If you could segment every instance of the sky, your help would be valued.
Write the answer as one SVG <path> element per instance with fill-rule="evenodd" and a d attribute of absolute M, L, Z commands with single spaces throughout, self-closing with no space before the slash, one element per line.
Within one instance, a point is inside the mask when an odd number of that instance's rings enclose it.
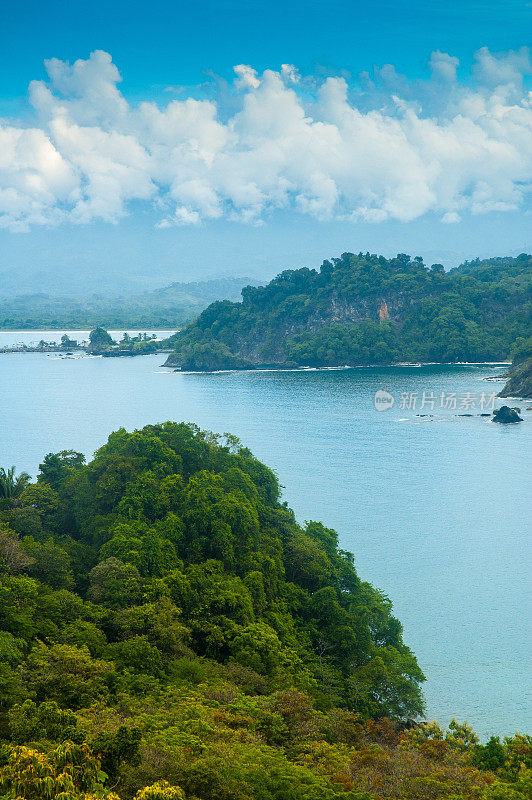
<path fill-rule="evenodd" d="M 527 0 L 443 2 L 411 0 L 269 2 L 222 0 L 215 2 L 36 2 L 4 0 L 0 17 L 0 293 L 47 291 L 58 293 L 97 292 L 151 288 L 176 280 L 197 280 L 224 274 L 268 279 L 286 267 L 314 266 L 345 251 L 405 252 L 453 266 L 468 258 L 532 251 L 532 65 L 532 3 Z"/>

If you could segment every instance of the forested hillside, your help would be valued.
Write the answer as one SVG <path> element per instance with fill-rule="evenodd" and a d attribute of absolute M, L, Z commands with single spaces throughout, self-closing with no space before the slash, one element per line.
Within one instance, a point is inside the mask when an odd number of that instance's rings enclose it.
<path fill-rule="evenodd" d="M 102 325 L 108 328 L 139 327 L 172 327 L 189 321 L 213 301 L 221 299 L 239 300 L 242 286 L 247 279 L 234 277 L 187 283 L 176 282 L 160 289 L 142 293 L 108 297 L 102 296 L 97 293 L 82 298 L 62 297 L 40 294 L 23 295 L 2 298 L 0 284 L 0 329 L 17 329 L 92 328 Z"/>
<path fill-rule="evenodd" d="M 436 725 L 420 725 L 422 673 L 385 596 L 358 576 L 352 556 L 339 548 L 336 532 L 315 521 L 300 526 L 280 496 L 277 477 L 231 435 L 220 438 L 185 424 L 165 423 L 130 433 L 120 428 L 88 463 L 74 450 L 45 456 L 35 483 L 11 469 L 0 473 L 0 796 L 6 800 L 84 800 L 130 798 L 141 800 L 375 800 L 390 798 L 469 800 L 523 800 L 530 796 L 531 740 L 524 735 L 480 745 L 469 727 L 453 723 L 447 734 Z"/>
<path fill-rule="evenodd" d="M 467 263 L 447 274 L 438 263 L 427 268 L 421 259 L 401 254 L 391 260 L 378 255 L 345 253 L 340 257 L 323 263 L 320 270 L 304 269 L 283 272 L 266 286 L 243 288 L 243 303 L 219 302 L 211 305 L 181 333 L 169 340 L 176 352 L 168 359 L 168 365 L 191 369 L 213 369 L 225 367 L 250 367 L 262 364 L 289 366 L 325 366 L 379 364 L 401 361 L 477 361 L 506 359 L 516 338 L 529 335 L 532 318 L 532 256 L 524 254 L 517 257 Z"/>

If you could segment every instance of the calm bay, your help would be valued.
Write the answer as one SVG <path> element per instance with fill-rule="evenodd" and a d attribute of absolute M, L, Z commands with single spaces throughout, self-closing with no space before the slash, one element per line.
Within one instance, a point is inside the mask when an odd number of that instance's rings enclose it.
<path fill-rule="evenodd" d="M 437 365 L 329 370 L 229 372 L 210 374 L 177 374 L 161 367 L 164 355 L 114 359 L 83 357 L 62 358 L 55 354 L 0 354 L 0 401 L 1 405 L 0 464 L 35 473 L 45 453 L 73 447 L 90 457 L 116 427 L 132 428 L 169 419 L 193 422 L 214 432 L 232 432 L 278 474 L 285 498 L 300 520 L 318 519 L 338 531 L 342 548 L 354 551 L 358 572 L 389 596 L 426 676 L 427 716 L 447 725 L 452 716 L 470 722 L 482 736 L 531 731 L 529 673 L 532 653 L 528 625 L 531 497 L 528 480 L 532 432 L 532 403 L 520 403 L 525 421 L 517 426 L 499 426 L 478 414 L 490 412 L 490 397 L 503 383 L 484 380 L 503 371 L 502 365 Z M 58 339 L 61 332 L 26 331 L 21 334 L 1 332 L 0 344 Z M 373 401 L 377 390 L 389 391 L 395 402 L 387 411 L 377 412 Z M 449 408 L 441 408 L 442 393 Z M 456 395 L 456 409 L 448 398 Z"/>

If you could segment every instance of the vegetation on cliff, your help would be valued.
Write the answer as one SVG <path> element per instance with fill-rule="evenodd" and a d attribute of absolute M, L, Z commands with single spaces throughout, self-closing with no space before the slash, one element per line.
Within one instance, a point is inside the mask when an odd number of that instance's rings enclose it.
<path fill-rule="evenodd" d="M 532 336 L 527 339 L 519 339 L 514 347 L 512 364 L 508 372 L 508 380 L 498 396 L 503 397 L 515 397 L 528 399 L 532 398 Z"/>
<path fill-rule="evenodd" d="M 88 463 L 74 450 L 45 456 L 36 482 L 6 470 L 0 509 L 0 793 L 2 800 L 119 800 L 320 800 L 447 799 L 522 800 L 530 796 L 531 739 L 522 735 L 481 745 L 469 727 L 454 723 L 446 733 L 437 726 L 416 724 L 424 708 L 419 686 L 424 678 L 384 595 L 357 576 L 352 555 L 339 549 L 336 533 L 316 521 L 298 525 L 291 510 L 280 501 L 277 477 L 231 435 L 220 438 L 185 424 L 165 423 L 129 433 L 120 428 Z"/>
<path fill-rule="evenodd" d="M 302 269 L 284 272 L 264 287 L 245 287 L 242 292 L 242 303 L 216 302 L 203 311 L 195 321 L 167 341 L 176 350 L 167 362 L 170 367 L 194 363 L 198 369 L 205 368 L 221 349 L 251 365 L 265 364 L 323 366 L 376 364 L 400 361 L 481 361 L 507 358 L 515 338 L 528 335 L 531 321 L 532 256 L 469 262 L 448 273 L 438 263 L 427 268 L 420 259 L 401 254 L 391 259 L 369 254 L 344 254 L 340 257 L 323 263 L 320 270 Z M 218 369 L 223 359 L 217 359 Z"/>

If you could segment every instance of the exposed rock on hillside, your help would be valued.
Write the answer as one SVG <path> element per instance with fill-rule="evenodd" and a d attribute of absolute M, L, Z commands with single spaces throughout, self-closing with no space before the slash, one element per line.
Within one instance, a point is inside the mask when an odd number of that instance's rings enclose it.
<path fill-rule="evenodd" d="M 520 364 L 513 364 L 508 374 L 508 380 L 498 396 L 505 397 L 532 398 L 532 357 Z"/>

